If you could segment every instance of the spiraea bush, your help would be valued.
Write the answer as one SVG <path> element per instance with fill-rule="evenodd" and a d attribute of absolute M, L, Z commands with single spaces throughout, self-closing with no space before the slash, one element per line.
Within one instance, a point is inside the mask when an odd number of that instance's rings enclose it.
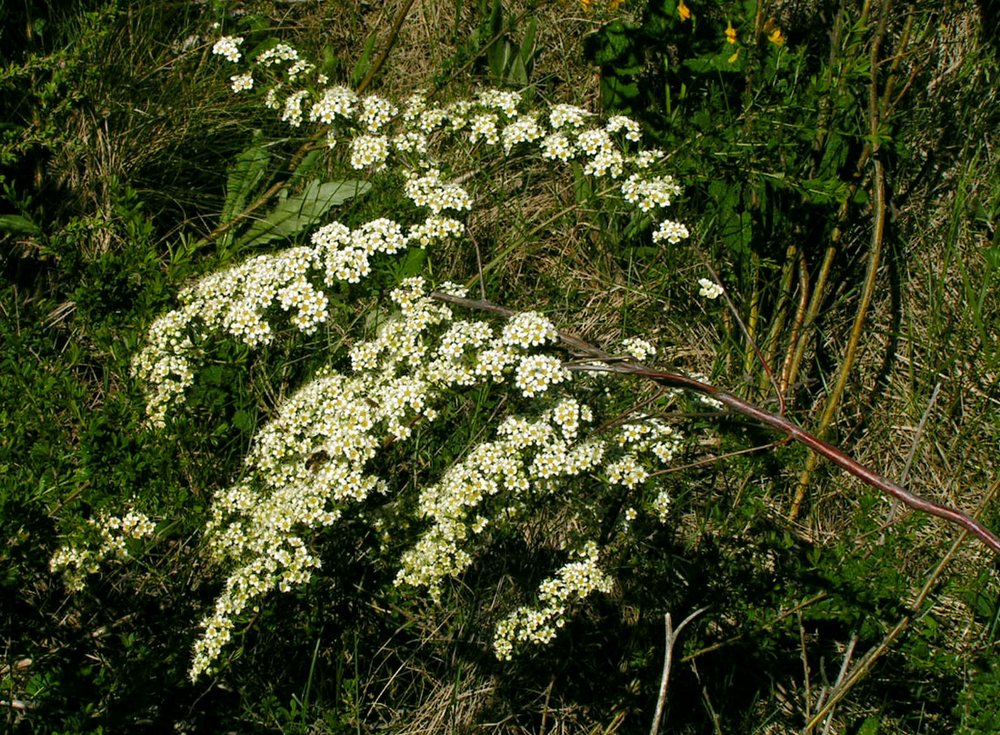
<path fill-rule="evenodd" d="M 681 445 L 680 431 L 647 413 L 597 416 L 585 395 L 607 389 L 607 379 L 582 378 L 552 352 L 559 336 L 550 319 L 528 310 L 498 325 L 435 299 L 435 291 L 463 298 L 467 288 L 431 279 L 441 251 L 474 250 L 475 235 L 466 230 L 475 205 L 489 196 L 490 159 L 501 158 L 504 165 L 588 183 L 574 208 L 624 220 L 655 243 L 677 244 L 689 235 L 686 226 L 663 215 L 681 189 L 663 168 L 661 151 L 642 149 L 639 124 L 621 115 L 603 121 L 589 111 L 562 103 L 543 110 L 524 109 L 518 92 L 491 90 L 439 107 L 418 94 L 398 105 L 374 94 L 362 96 L 329 81 L 287 43 L 256 50 L 251 69 L 231 76 L 233 93 L 257 91 L 290 127 L 319 126 L 318 140 L 363 180 L 308 181 L 305 192 L 350 188 L 351 199 L 379 196 L 364 209 L 385 207 L 392 215 L 349 225 L 335 220 L 313 230 L 308 243 L 261 256 L 202 278 L 180 295 L 181 307 L 156 320 L 134 362 L 136 376 L 147 386 L 149 423 L 164 428 L 220 339 L 255 349 L 295 332 L 312 336 L 331 318 L 331 301 L 351 303 L 374 270 L 421 253 L 415 272 L 390 291 L 390 304 L 381 305 L 374 337 L 349 336 L 350 348 L 324 355 L 329 364 L 284 402 L 256 435 L 239 482 L 215 494 L 205 532 L 208 555 L 224 574 L 224 587 L 195 647 L 192 678 L 214 669 L 237 628 L 269 593 L 306 584 L 320 566 L 322 531 L 385 503 L 412 505 L 407 527 L 423 528 L 400 559 L 396 585 L 440 599 L 443 585 L 466 571 L 487 548 L 550 515 L 548 532 L 532 542 L 562 550 L 568 560 L 539 586 L 536 604 L 507 611 L 494 630 L 494 652 L 503 660 L 525 644 L 550 642 L 575 606 L 595 591 L 611 592 L 613 577 L 598 563 L 640 513 L 669 520 L 669 495 L 652 477 L 670 464 Z M 385 461 L 387 448 L 418 440 L 425 424 L 462 421 L 461 413 L 441 411 L 460 394 L 477 394 L 494 406 L 482 440 L 453 450 L 452 463 L 432 463 L 419 482 L 397 478 Z M 63 548 L 52 560 L 53 569 L 65 569 L 74 588 L 102 557 L 125 552 L 116 534 L 139 536 L 149 532 L 146 518 L 105 518 L 98 549 Z M 242 60 L 244 38 L 226 36 L 212 50 L 234 66 Z M 287 203 L 298 193 L 254 227 L 286 224 Z M 632 360 L 627 347 L 649 356 L 653 346 L 635 339 L 621 348 L 619 359 Z M 400 531 L 382 518 L 372 529 L 393 537 Z"/>

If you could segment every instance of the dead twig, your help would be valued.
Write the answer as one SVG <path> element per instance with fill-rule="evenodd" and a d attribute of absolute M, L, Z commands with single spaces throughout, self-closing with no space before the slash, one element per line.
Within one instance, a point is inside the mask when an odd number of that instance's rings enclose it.
<path fill-rule="evenodd" d="M 566 367 L 573 370 L 596 372 L 613 372 L 647 378 L 661 386 L 689 391 L 708 396 L 734 411 L 757 421 L 801 444 L 840 467 L 863 482 L 920 512 L 935 516 L 961 527 L 976 537 L 996 554 L 1000 556 L 1000 538 L 976 520 L 953 508 L 922 498 L 880 475 L 851 457 L 842 450 L 817 437 L 783 416 L 768 411 L 714 386 L 682 374 L 649 369 L 637 361 L 613 356 L 568 333 L 559 332 L 559 338 L 564 345 L 583 355 L 592 358 L 592 362 L 576 362 Z M 478 301 L 440 293 L 432 293 L 431 297 L 447 303 L 510 317 L 518 312 L 484 301 Z"/>
<path fill-rule="evenodd" d="M 695 611 L 688 616 L 674 630 L 670 613 L 665 614 L 666 643 L 665 648 L 665 655 L 660 687 L 650 735 L 658 735 L 665 705 L 668 688 L 670 671 L 671 670 L 673 649 L 683 629 L 696 618 L 709 608 L 705 607 Z"/>

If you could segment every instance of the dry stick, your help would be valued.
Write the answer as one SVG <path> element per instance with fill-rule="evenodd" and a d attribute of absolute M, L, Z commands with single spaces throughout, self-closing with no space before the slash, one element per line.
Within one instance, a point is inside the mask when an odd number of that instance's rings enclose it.
<path fill-rule="evenodd" d="M 796 325 L 793 331 L 793 339 L 790 344 L 782 374 L 785 388 L 795 384 L 812 328 L 816 321 L 826 293 L 826 285 L 829 279 L 841 236 L 839 223 L 831 234 L 830 243 L 826 248 L 816 283 L 810 296 L 807 269 L 800 270 L 800 277 L 802 293 L 799 310 L 796 315 Z M 838 215 L 838 223 L 843 222 L 846 218 L 849 207 L 845 200 L 840 209 Z M 803 310 L 808 298 L 808 307 Z M 851 194 L 857 189 L 853 186 Z"/>
<path fill-rule="evenodd" d="M 285 179 L 276 182 L 255 200 L 229 221 L 218 226 L 198 242 L 196 248 L 205 245 L 222 236 L 262 207 L 290 183 L 291 179 Z M 355 91 L 359 95 L 363 93 L 384 64 L 396 42 L 401 26 L 416 0 L 406 0 L 393 22 L 386 46 L 376 59 Z M 288 167 L 288 171 L 294 171 L 298 164 L 314 147 L 322 134 L 318 132 L 314 137 L 302 144 L 293 156 Z"/>
<path fill-rule="evenodd" d="M 829 593 L 821 592 L 801 602 L 789 609 L 782 611 L 772 619 L 760 627 L 762 631 L 768 630 L 790 616 L 813 605 L 829 597 Z M 683 664 L 737 642 L 744 638 L 746 634 L 739 634 L 704 647 L 688 655 L 681 660 Z"/>
<path fill-rule="evenodd" d="M 804 250 L 800 250 L 798 256 L 799 298 L 792 324 L 786 357 L 783 363 L 779 385 L 783 393 L 786 393 L 797 375 L 798 364 L 794 361 L 800 345 L 804 354 L 805 340 L 801 337 L 803 330 L 811 326 L 814 315 L 810 318 L 810 278 Z M 822 291 L 825 281 L 821 270 L 821 279 L 813 293 L 813 298 Z M 825 265 L 828 259 L 831 263 L 833 246 L 828 246 L 827 252 L 831 257 L 823 259 Z"/>
<path fill-rule="evenodd" d="M 811 682 L 810 669 L 808 659 L 806 635 L 801 612 L 797 612 L 797 616 L 800 638 L 800 659 L 803 665 L 804 687 L 804 713 L 807 721 L 810 716 L 811 704 Z"/>
<path fill-rule="evenodd" d="M 960 511 L 920 497 L 875 472 L 849 456 L 842 450 L 812 434 L 783 416 L 767 411 L 717 387 L 678 373 L 653 370 L 633 360 L 623 360 L 593 346 L 576 336 L 559 331 L 559 339 L 565 345 L 594 359 L 592 364 L 569 364 L 567 369 L 592 372 L 612 372 L 644 377 L 662 386 L 689 391 L 709 396 L 736 412 L 753 419 L 798 442 L 824 457 L 870 486 L 900 501 L 918 511 L 941 518 L 965 529 L 974 535 L 996 554 L 1000 555 L 1000 539 L 984 526 Z M 430 295 L 434 299 L 466 308 L 489 312 L 508 317 L 515 316 L 519 312 L 494 304 L 435 292 Z"/>
<path fill-rule="evenodd" d="M 707 610 L 707 606 L 697 610 L 684 619 L 674 631 L 670 613 L 666 613 L 665 618 L 666 637 L 665 654 L 660 686 L 653 722 L 650 731 L 650 735 L 658 735 L 660 727 L 668 689 L 670 670 L 671 670 L 673 649 L 683 629 L 697 617 Z"/>
<path fill-rule="evenodd" d="M 843 660 L 837 678 L 834 683 L 833 688 L 835 690 L 841 685 L 847 672 L 856 645 L 858 640 L 858 633 L 852 634 L 852 636 L 845 652 Z M 832 708 L 823 727 L 822 735 L 827 735 L 833 721 L 832 712 Z M 825 697 L 830 691 L 826 691 L 817 704 L 818 709 L 823 707 L 825 701 Z"/>
<path fill-rule="evenodd" d="M 756 341 L 754 336 L 758 333 L 761 306 L 760 302 L 761 296 L 760 273 L 760 260 L 758 254 L 752 253 L 752 261 L 753 277 L 751 295 L 749 305 L 749 316 L 747 320 L 746 329 L 749 337 L 748 341 L 750 346 L 756 348 Z M 752 349 L 744 351 L 744 362 L 743 371 L 745 375 L 750 376 L 753 366 L 755 351 L 760 361 L 764 359 L 761 351 L 757 349 Z"/>
<path fill-rule="evenodd" d="M 891 646 L 909 626 L 929 595 L 932 588 L 964 540 L 968 531 L 963 531 L 955 541 L 933 571 L 914 601 L 909 607 L 910 612 L 902 617 L 889 633 L 855 665 L 851 672 L 834 690 L 825 704 L 807 724 L 803 731 L 804 735 L 809 735 L 820 722 L 831 713 L 834 707 L 869 673 L 876 661 L 888 652 Z M 982 511 L 1000 487 L 1000 479 L 991 486 L 977 509 L 976 516 Z"/>
<path fill-rule="evenodd" d="M 870 54 L 869 108 L 868 112 L 871 153 L 874 164 L 873 186 L 874 190 L 874 215 L 865 282 L 846 350 L 838 372 L 836 383 L 828 398 L 817 429 L 817 436 L 824 436 L 839 408 L 849 375 L 854 365 L 876 285 L 884 238 L 886 211 L 885 175 L 883 164 L 877 156 L 879 147 L 877 139 L 880 116 L 880 107 L 878 91 L 878 64 L 881 41 L 885 33 L 892 0 L 882 0 L 878 28 L 873 39 Z M 789 519 L 793 521 L 797 518 L 813 474 L 819 462 L 819 455 L 811 453 L 801 474 L 789 514 Z"/>

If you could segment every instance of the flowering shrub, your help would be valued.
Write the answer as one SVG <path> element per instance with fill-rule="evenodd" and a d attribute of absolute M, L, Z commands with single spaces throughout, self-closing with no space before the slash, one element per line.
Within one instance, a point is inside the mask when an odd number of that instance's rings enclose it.
<path fill-rule="evenodd" d="M 387 483 L 378 460 L 387 447 L 409 440 L 419 428 L 440 421 L 448 395 L 489 386 L 504 390 L 519 409 L 496 417 L 490 436 L 474 444 L 436 480 L 419 489 L 415 513 L 423 531 L 399 561 L 396 586 L 439 596 L 446 581 L 466 571 L 495 528 L 510 534 L 549 499 L 560 498 L 568 508 L 565 546 L 570 559 L 538 588 L 538 605 L 514 609 L 496 625 L 495 654 L 505 660 L 526 645 L 551 641 L 577 602 L 597 591 L 610 591 L 614 580 L 602 566 L 602 548 L 576 494 L 597 481 L 628 498 L 624 526 L 642 512 L 666 521 L 670 497 L 654 484 L 656 469 L 669 465 L 682 443 L 679 431 L 660 420 L 637 413 L 593 432 L 595 409 L 589 401 L 602 379 L 570 371 L 557 347 L 559 332 L 538 312 L 519 313 L 502 323 L 462 318 L 435 293 L 463 297 L 465 288 L 424 275 L 405 278 L 390 294 L 396 311 L 382 322 L 372 338 L 358 340 L 350 350 L 350 371 L 324 368 L 282 405 L 258 432 L 240 478 L 215 496 L 205 537 L 208 554 L 224 575 L 224 585 L 195 645 L 192 679 L 215 667 L 235 628 L 266 594 L 306 584 L 321 565 L 316 536 L 360 504 L 402 493 Z M 180 293 L 180 306 L 156 320 L 132 365 L 147 391 L 149 423 L 162 428 L 181 406 L 214 341 L 224 337 L 254 349 L 280 338 L 289 329 L 311 335 L 331 320 L 331 300 L 371 274 L 374 262 L 410 250 L 469 244 L 468 219 L 477 202 L 475 168 L 488 157 L 544 161 L 555 176 L 582 175 L 600 183 L 602 196 L 647 222 L 655 242 L 677 243 L 689 234 L 684 225 L 662 217 L 681 188 L 662 168 L 663 153 L 639 148 L 642 133 L 634 121 L 619 115 L 602 122 L 590 111 L 564 104 L 530 111 L 514 91 L 485 90 L 471 98 L 438 107 L 418 93 L 399 105 L 374 95 L 360 96 L 319 76 L 301 87 L 314 68 L 281 43 L 250 58 L 250 67 L 231 78 L 234 93 L 259 93 L 289 126 L 315 125 L 318 138 L 370 178 L 395 187 L 408 206 L 352 227 L 335 220 L 316 227 L 307 243 L 256 257 L 203 278 Z M 66 547 L 51 562 L 71 572 L 74 585 L 117 545 L 106 542 L 95 552 Z M 223 37 L 212 50 L 229 63 L 241 62 L 243 38 Z M 644 359 L 656 352 L 650 343 L 633 338 L 622 344 L 622 360 Z M 122 521 L 104 534 L 147 535 L 150 526 Z"/>

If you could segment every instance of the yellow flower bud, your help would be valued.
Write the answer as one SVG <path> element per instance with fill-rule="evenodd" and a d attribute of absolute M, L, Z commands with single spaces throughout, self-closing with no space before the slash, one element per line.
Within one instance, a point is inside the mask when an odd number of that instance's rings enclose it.
<path fill-rule="evenodd" d="M 735 44 L 737 41 L 737 33 L 735 29 L 731 24 L 731 22 L 727 21 L 727 27 L 725 30 L 725 34 L 727 43 L 731 44 Z"/>

